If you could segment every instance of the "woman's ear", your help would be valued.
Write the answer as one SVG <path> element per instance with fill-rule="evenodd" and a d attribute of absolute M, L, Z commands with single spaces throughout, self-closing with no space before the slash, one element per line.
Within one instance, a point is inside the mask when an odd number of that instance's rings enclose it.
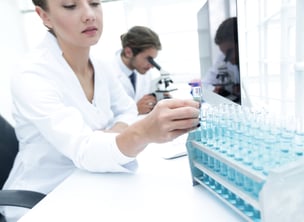
<path fill-rule="evenodd" d="M 49 29 L 52 29 L 52 27 L 49 17 L 48 13 L 40 7 L 38 6 L 36 6 L 35 9 L 36 12 L 42 20 L 44 25 Z"/>

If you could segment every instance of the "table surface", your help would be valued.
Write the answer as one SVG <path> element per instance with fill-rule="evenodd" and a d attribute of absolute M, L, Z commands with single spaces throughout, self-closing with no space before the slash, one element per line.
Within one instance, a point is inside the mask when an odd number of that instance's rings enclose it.
<path fill-rule="evenodd" d="M 81 170 L 77 170 L 44 199 L 19 220 L 19 222 L 51 222 L 83 221 L 98 222 L 102 221 L 113 222 L 121 221 L 146 222 L 166 221 L 213 222 L 243 222 L 243 219 L 227 206 L 201 186 L 193 186 L 191 176 L 188 158 L 187 156 L 169 160 L 162 158 L 163 150 L 169 147 L 173 149 L 179 145 L 184 147 L 184 142 L 182 141 L 172 147 L 172 142 L 165 144 L 152 144 L 138 156 L 139 168 L 134 174 L 112 173 L 89 173 Z"/>

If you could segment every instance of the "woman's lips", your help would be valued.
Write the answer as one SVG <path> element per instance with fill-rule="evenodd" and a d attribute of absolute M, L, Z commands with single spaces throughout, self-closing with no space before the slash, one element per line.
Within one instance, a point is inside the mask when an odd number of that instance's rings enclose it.
<path fill-rule="evenodd" d="M 81 32 L 87 34 L 92 35 L 96 33 L 98 29 L 95 27 L 89 27 L 87 28 L 83 31 Z"/>

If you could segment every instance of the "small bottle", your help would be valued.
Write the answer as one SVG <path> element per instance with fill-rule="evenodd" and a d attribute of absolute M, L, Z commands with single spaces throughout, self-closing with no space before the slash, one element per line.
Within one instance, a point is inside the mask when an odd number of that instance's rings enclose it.
<path fill-rule="evenodd" d="M 202 102 L 202 93 L 201 86 L 200 82 L 192 82 L 188 84 L 191 86 L 191 90 L 190 92 L 192 96 L 195 101 Z"/>
<path fill-rule="evenodd" d="M 188 84 L 191 86 L 191 92 L 193 99 L 201 104 L 202 100 L 202 93 L 201 89 L 200 82 L 193 82 Z M 202 109 L 200 109 L 199 117 L 200 121 L 200 126 L 196 131 L 196 141 L 202 141 L 202 135 L 203 125 L 205 125 L 202 119 Z M 204 141 L 204 138 L 203 139 Z"/>

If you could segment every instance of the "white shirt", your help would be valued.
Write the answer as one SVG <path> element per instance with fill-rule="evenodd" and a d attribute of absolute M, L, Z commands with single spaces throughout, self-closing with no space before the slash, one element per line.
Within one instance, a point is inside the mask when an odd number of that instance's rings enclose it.
<path fill-rule="evenodd" d="M 137 102 L 139 100 L 145 95 L 156 91 L 156 81 L 153 77 L 153 74 L 151 70 L 150 70 L 144 74 L 140 74 L 134 70 L 130 70 L 123 62 L 120 55 L 121 54 L 121 50 L 120 50 L 116 52 L 114 57 L 107 63 L 109 71 L 111 69 L 111 73 L 115 73 L 120 81 L 126 93 Z M 136 92 L 135 92 L 130 80 L 129 77 L 133 71 L 136 73 Z"/>
<path fill-rule="evenodd" d="M 131 123 L 136 119 L 137 113 L 136 103 L 124 93 L 123 89 L 116 84 L 117 79 L 96 60 L 91 58 L 95 74 L 94 102 L 89 103 L 76 76 L 64 58 L 55 38 L 49 32 L 41 45 L 33 52 L 27 56 L 12 79 L 12 93 L 16 133 L 20 143 L 20 149 L 9 177 L 3 188 L 8 189 L 25 189 L 48 193 L 74 171 L 75 167 L 93 172 L 131 172 L 136 165 L 136 160 L 123 155 L 118 148 L 116 142 L 116 134 L 100 131 L 110 127 L 117 121 Z"/>

